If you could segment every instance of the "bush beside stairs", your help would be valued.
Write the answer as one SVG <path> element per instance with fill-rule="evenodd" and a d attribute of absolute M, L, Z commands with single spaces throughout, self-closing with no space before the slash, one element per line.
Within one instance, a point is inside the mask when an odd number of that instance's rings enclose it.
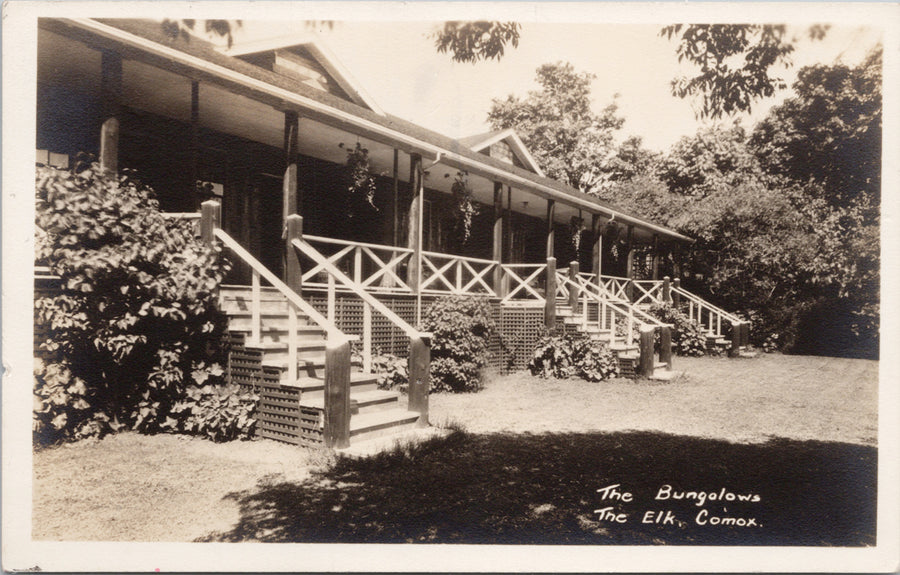
<path fill-rule="evenodd" d="M 619 371 L 622 376 L 632 378 L 637 377 L 640 354 L 640 346 L 636 337 L 630 345 L 623 337 L 617 336 L 610 345 L 610 329 L 601 327 L 598 304 L 589 304 L 587 321 L 585 321 L 582 309 L 575 310 L 564 300 L 558 300 L 556 308 L 557 327 L 567 333 L 579 332 L 586 335 L 595 341 L 605 342 L 616 355 L 619 365 Z M 671 365 L 659 360 L 658 354 L 654 353 L 653 371 L 649 378 L 650 380 L 670 381 L 682 373 L 671 370 Z M 607 317 L 606 325 L 610 325 Z"/>
<path fill-rule="evenodd" d="M 259 436 L 296 444 L 314 444 L 322 442 L 324 425 L 324 379 L 326 335 L 323 329 L 311 323 L 305 316 L 298 314 L 297 338 L 299 342 L 297 380 L 290 381 L 288 369 L 288 303 L 284 296 L 272 288 L 262 288 L 260 308 L 261 326 L 259 342 L 252 341 L 251 289 L 246 286 L 221 286 L 219 299 L 222 311 L 226 313 L 233 341 L 242 342 L 247 355 L 259 358 L 263 384 L 241 381 L 245 387 L 252 385 L 260 398 L 257 414 Z M 407 410 L 406 402 L 399 392 L 377 389 L 377 375 L 362 372 L 361 362 L 353 361 L 351 366 L 350 397 L 351 404 L 350 439 L 353 444 L 412 429 L 416 426 L 419 414 Z"/>

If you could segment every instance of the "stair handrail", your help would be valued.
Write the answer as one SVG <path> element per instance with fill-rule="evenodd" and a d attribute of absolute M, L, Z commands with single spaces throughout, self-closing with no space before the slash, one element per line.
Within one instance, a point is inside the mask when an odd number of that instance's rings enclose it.
<path fill-rule="evenodd" d="M 627 315 L 629 312 L 620 310 L 623 306 L 630 310 L 636 316 L 643 318 L 638 320 L 641 324 L 650 325 L 655 327 L 672 326 L 664 322 L 642 310 L 635 307 L 632 303 L 617 297 L 611 293 L 607 292 L 610 297 L 606 297 L 602 294 L 594 291 L 598 286 L 588 281 L 583 278 L 579 277 L 577 284 L 579 291 L 599 303 L 604 303 L 609 307 L 620 313 L 620 315 Z M 573 283 L 569 278 L 565 278 L 569 283 Z"/>
<path fill-rule="evenodd" d="M 718 337 L 723 335 L 721 327 L 723 318 L 733 325 L 744 322 L 740 318 L 710 303 L 696 295 L 678 286 L 671 286 L 671 291 L 686 299 L 692 304 L 697 306 L 697 316 L 695 319 L 689 312 L 689 318 L 696 322 L 702 327 L 708 327 L 710 333 L 715 333 Z M 709 319 L 708 326 L 704 326 L 701 315 L 704 308 L 706 309 Z M 716 330 L 713 329 L 713 324 L 715 316 Z"/>
<path fill-rule="evenodd" d="M 430 339 L 433 334 L 418 330 L 407 322 L 364 289 L 360 284 L 350 278 L 307 242 L 301 238 L 290 241 L 294 248 L 299 250 L 302 254 L 316 262 L 317 265 L 322 267 L 345 287 L 371 306 L 404 332 L 409 338 L 417 338 Z"/>
<path fill-rule="evenodd" d="M 358 338 L 343 333 L 331 322 L 310 304 L 304 300 L 264 265 L 253 256 L 226 232 L 221 228 L 216 227 L 212 233 L 240 259 L 249 265 L 253 271 L 263 277 L 295 306 L 326 332 L 328 339 L 339 343 L 343 341 L 352 341 Z"/>

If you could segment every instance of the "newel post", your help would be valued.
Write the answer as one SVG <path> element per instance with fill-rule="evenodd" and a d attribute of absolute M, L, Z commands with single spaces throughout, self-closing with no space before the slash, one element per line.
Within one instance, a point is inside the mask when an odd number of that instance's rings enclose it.
<path fill-rule="evenodd" d="M 419 427 L 427 427 L 429 423 L 428 418 L 430 383 L 430 341 L 422 337 L 411 337 L 409 351 L 409 377 L 408 400 L 408 411 L 419 412 L 419 417 L 415 426 Z"/>
<path fill-rule="evenodd" d="M 742 322 L 738 321 L 732 321 L 731 324 L 732 328 L 731 345 L 729 352 L 729 357 L 736 357 L 739 355 L 739 351 L 742 344 L 743 334 Z"/>
<path fill-rule="evenodd" d="M 212 200 L 206 200 L 201 205 L 200 235 L 203 242 L 211 245 L 214 241 L 214 230 L 221 226 L 221 205 L 218 201 Z"/>
<path fill-rule="evenodd" d="M 678 290 L 680 290 L 681 282 L 680 278 L 675 278 L 673 284 L 675 290 L 672 295 L 672 302 L 675 307 L 679 307 L 681 303 L 681 295 Z"/>
<path fill-rule="evenodd" d="M 338 449 L 349 447 L 351 407 L 350 396 L 350 377 L 351 351 L 349 341 L 343 338 L 337 339 L 330 337 L 326 343 L 325 358 L 324 391 L 324 427 L 323 434 L 326 447 Z"/>
<path fill-rule="evenodd" d="M 548 257 L 546 267 L 545 309 L 544 317 L 545 321 L 545 327 L 552 332 L 555 328 L 556 322 L 556 258 L 552 257 Z"/>
<path fill-rule="evenodd" d="M 672 302 L 670 282 L 670 278 L 668 276 L 664 276 L 662 286 L 662 304 L 671 304 Z"/>
<path fill-rule="evenodd" d="M 569 267 L 569 278 L 571 282 L 569 289 L 569 304 L 572 309 L 573 314 L 577 312 L 579 296 L 579 290 L 575 288 L 578 284 L 579 268 L 579 262 L 575 261 L 571 261 Z"/>
<path fill-rule="evenodd" d="M 655 327 L 651 325 L 640 325 L 640 343 L 639 341 L 640 350 L 638 370 L 640 376 L 645 377 L 649 377 L 653 374 L 654 368 L 654 343 Z"/>
<path fill-rule="evenodd" d="M 659 359 L 661 363 L 665 363 L 668 370 L 672 370 L 672 327 L 668 325 L 660 327 L 660 348 Z"/>

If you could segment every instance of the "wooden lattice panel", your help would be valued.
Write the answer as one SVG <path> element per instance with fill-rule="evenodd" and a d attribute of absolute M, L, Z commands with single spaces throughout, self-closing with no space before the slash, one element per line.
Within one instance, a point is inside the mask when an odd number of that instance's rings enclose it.
<path fill-rule="evenodd" d="M 542 308 L 523 308 L 522 307 L 501 307 L 499 326 L 500 333 L 504 343 L 502 354 L 502 364 L 507 371 L 517 371 L 524 370 L 543 332 L 544 320 Z"/>

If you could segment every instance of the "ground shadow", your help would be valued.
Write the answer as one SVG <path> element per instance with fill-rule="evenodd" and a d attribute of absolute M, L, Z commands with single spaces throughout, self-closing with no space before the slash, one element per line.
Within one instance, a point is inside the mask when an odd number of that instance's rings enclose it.
<path fill-rule="evenodd" d="M 231 531 L 205 536 L 204 541 L 246 541 L 379 543 L 404 542 L 512 544 L 634 544 L 856 546 L 875 545 L 877 449 L 853 444 L 778 439 L 762 444 L 736 444 L 723 441 L 647 432 L 477 435 L 455 431 L 448 436 L 362 460 L 340 459 L 335 466 L 301 483 L 262 484 L 253 491 L 229 494 L 240 506 L 241 518 Z M 616 484 L 632 494 L 630 501 L 603 499 L 597 489 Z M 613 514 L 596 512 L 609 506 Z"/>

